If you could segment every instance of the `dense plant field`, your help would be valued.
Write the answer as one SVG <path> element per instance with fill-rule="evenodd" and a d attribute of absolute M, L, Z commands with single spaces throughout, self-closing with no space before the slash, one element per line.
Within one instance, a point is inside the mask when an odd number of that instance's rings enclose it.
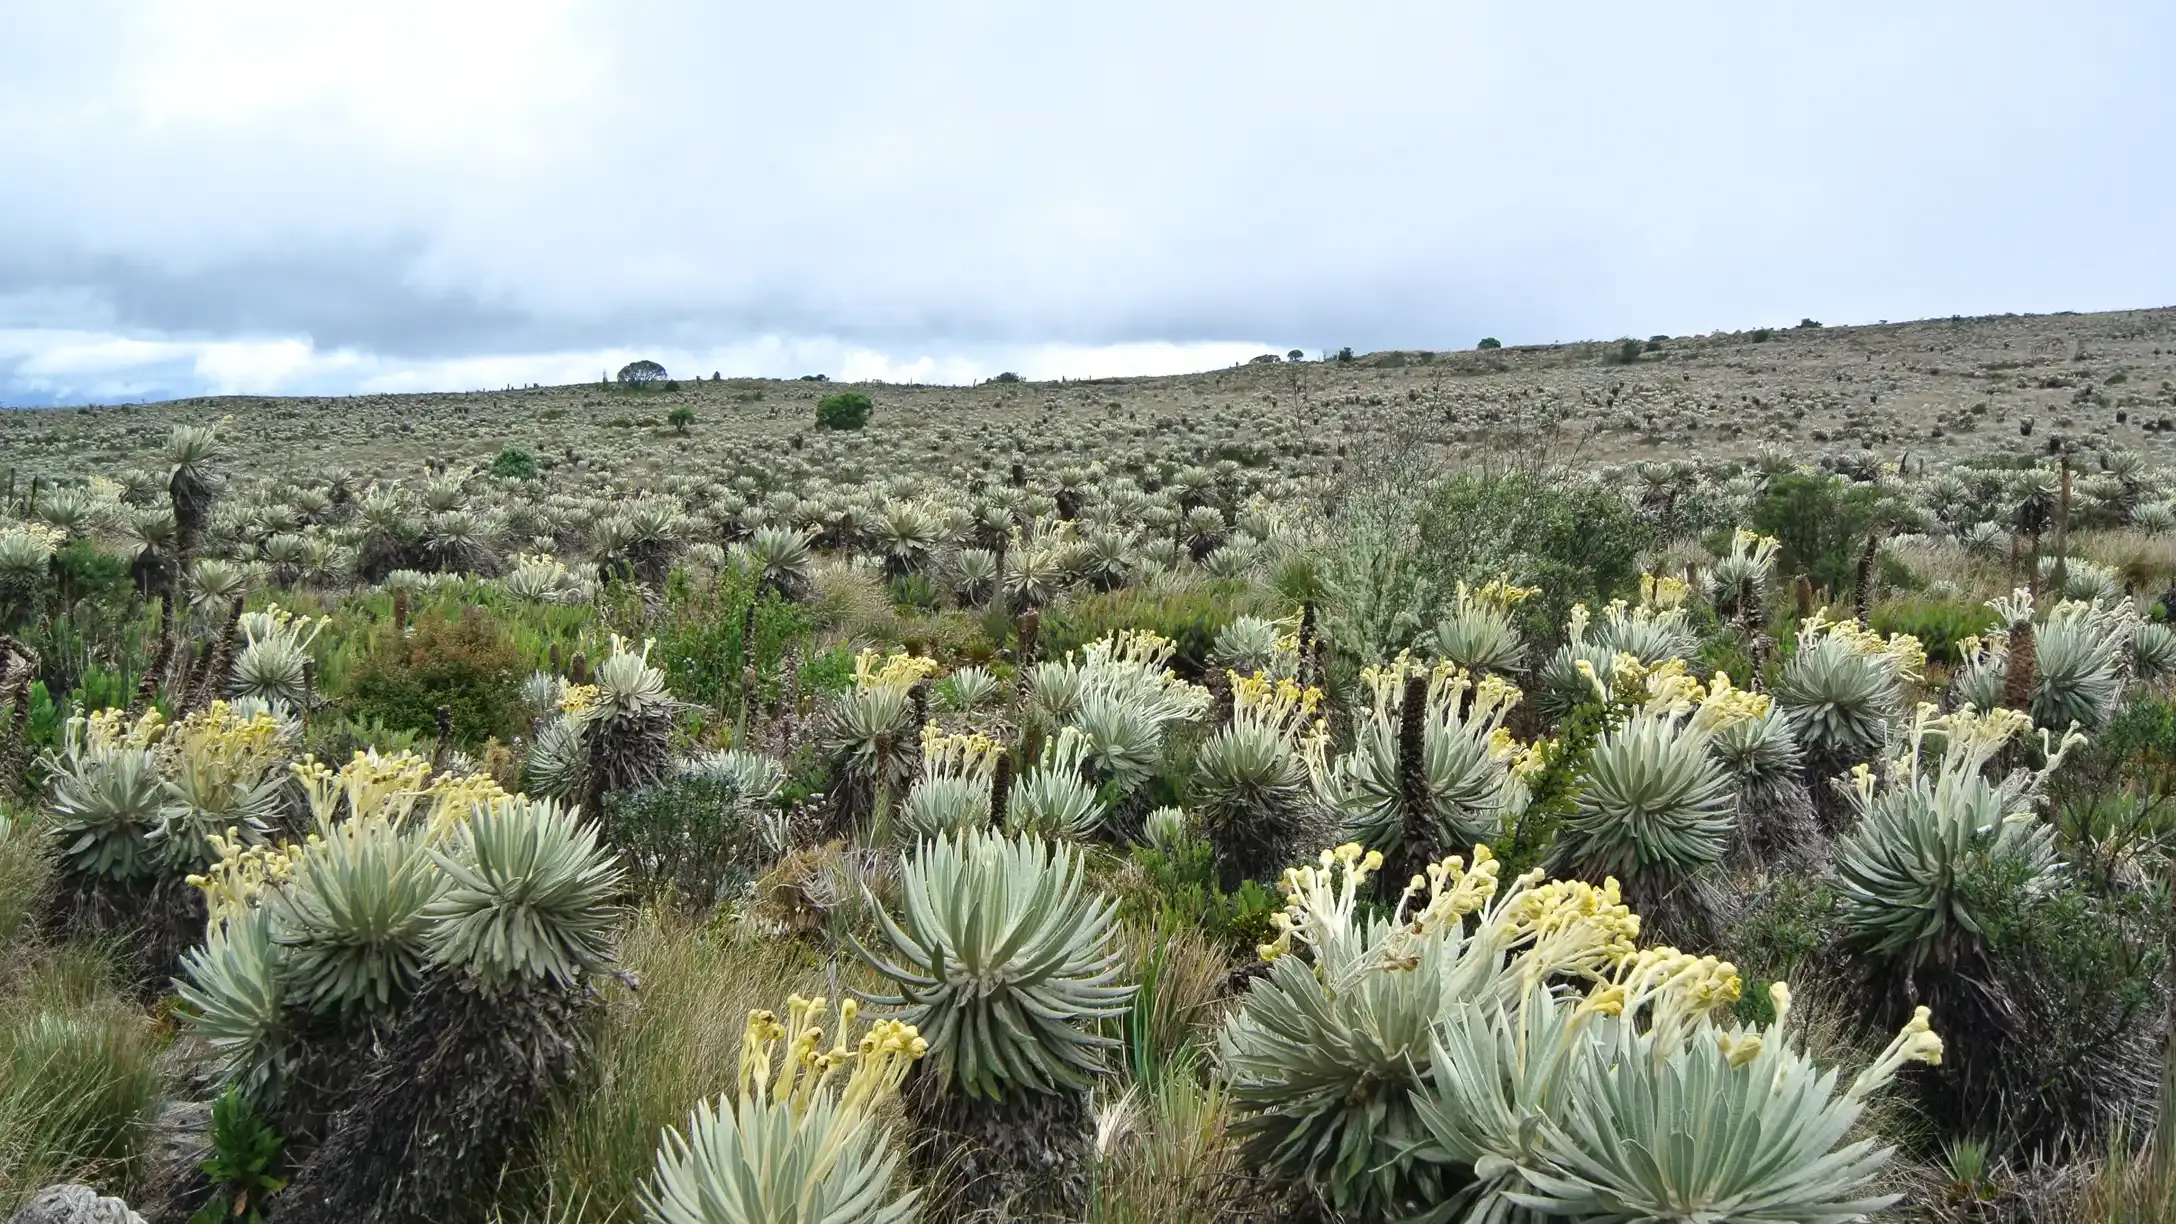
<path fill-rule="evenodd" d="M 2176 1080 L 2169 1063 L 2176 644 L 2176 476 L 2115 445 L 1997 466 L 1757 459 L 1568 470 L 1357 446 L 1333 465 L 1143 448 L 885 476 L 837 467 L 862 431 L 838 421 L 795 451 L 658 479 L 514 455 L 364 481 L 340 470 L 234 471 L 220 426 L 184 424 L 113 470 L 16 480 L 0 514 L 0 920 L 17 954 L 0 980 L 0 1211 L 62 1181 L 124 1197 L 151 1221 L 861 1222 L 2165 1220 L 2176 1210 Z"/>

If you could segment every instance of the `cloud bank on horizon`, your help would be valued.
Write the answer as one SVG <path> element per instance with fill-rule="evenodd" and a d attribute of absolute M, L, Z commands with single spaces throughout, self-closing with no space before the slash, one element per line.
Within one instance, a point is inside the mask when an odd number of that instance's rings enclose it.
<path fill-rule="evenodd" d="M 2175 303 L 2176 75 L 2165 71 L 2176 9 L 2161 3 L 1842 3 L 1820 6 L 1389 3 L 1110 3 L 1073 10 L 972 0 L 783 6 L 673 0 L 381 0 L 371 5 L 0 1 L 0 332 L 0 404 L 95 402 L 229 392 L 320 394 L 584 381 L 639 355 L 680 372 L 962 382 L 1010 369 L 1034 378 L 1168 372 L 1224 366 L 1262 351 L 1468 346 L 1485 333 L 1513 343 L 1788 323 Z"/>

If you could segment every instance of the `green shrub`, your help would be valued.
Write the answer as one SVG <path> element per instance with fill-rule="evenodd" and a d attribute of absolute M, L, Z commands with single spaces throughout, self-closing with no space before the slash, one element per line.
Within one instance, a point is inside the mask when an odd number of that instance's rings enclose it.
<path fill-rule="evenodd" d="M 1489 350 L 1500 349 L 1502 345 L 1500 340 L 1492 336 L 1482 338 L 1475 347 L 1480 350 Z"/>
<path fill-rule="evenodd" d="M 1753 529 L 1782 542 L 1775 569 L 1780 578 L 1804 574 L 1817 588 L 1840 593 L 1854 588 L 1858 556 L 1875 516 L 1877 496 L 1871 489 L 1853 485 L 1839 477 L 1790 472 L 1772 477 L 1765 492 L 1752 504 L 1750 516 Z"/>
<path fill-rule="evenodd" d="M 679 434 L 686 434 L 696 418 L 691 409 L 683 405 L 674 408 L 667 414 L 666 421 Z"/>
<path fill-rule="evenodd" d="M 1637 363 L 1640 359 L 1643 348 L 1638 340 L 1628 337 L 1622 339 L 1603 354 L 1603 365 L 1628 365 Z"/>
<path fill-rule="evenodd" d="M 351 720 L 430 734 L 435 730 L 437 708 L 449 708 L 457 740 L 476 744 L 491 736 L 511 734 L 518 702 L 518 684 L 531 665 L 512 644 L 500 619 L 471 607 L 452 615 L 443 611 L 416 616 L 406 637 L 395 636 L 390 625 L 382 626 L 370 642 L 369 653 L 349 679 L 345 711 Z"/>
<path fill-rule="evenodd" d="M 1252 958 L 1255 949 L 1275 937 L 1272 915 L 1284 909 L 1284 898 L 1254 880 L 1244 880 L 1232 891 L 1221 888 L 1215 849 L 1208 841 L 1194 840 L 1167 849 L 1140 845 L 1132 850 L 1129 869 L 1120 876 L 1119 911 L 1121 918 L 1165 932 L 1198 929 L 1238 958 Z"/>
<path fill-rule="evenodd" d="M 213 1187 L 211 1196 L 190 1218 L 190 1224 L 260 1224 L 262 1201 L 285 1185 L 277 1175 L 284 1138 L 249 1108 L 240 1091 L 231 1086 L 212 1105 L 209 1157 L 200 1165 Z"/>
<path fill-rule="evenodd" d="M 1962 661 L 1957 645 L 1964 637 L 1983 635 L 1998 625 L 1999 617 L 1983 603 L 1959 599 L 1914 598 L 1887 602 L 1876 606 L 1869 615 L 1870 627 L 1878 634 L 1904 633 L 1919 638 L 1930 660 L 1952 665 Z"/>
<path fill-rule="evenodd" d="M 492 461 L 488 469 L 491 475 L 501 478 L 526 481 L 536 479 L 539 470 L 536 459 L 527 450 L 509 446 L 501 451 Z"/>
<path fill-rule="evenodd" d="M 824 397 L 817 406 L 816 423 L 819 428 L 835 430 L 858 430 L 865 427 L 873 408 L 873 403 L 867 395 L 854 391 L 843 391 Z"/>
<path fill-rule="evenodd" d="M 1201 675 L 1220 629 L 1241 615 L 1268 611 L 1249 586 L 1241 581 L 1214 581 L 1191 587 L 1157 592 L 1129 587 L 1110 592 L 1086 594 L 1062 601 L 1044 613 L 1041 632 L 1043 658 L 1062 659 L 1066 653 L 1125 629 L 1149 629 L 1177 643 L 1171 666 L 1183 675 Z"/>
<path fill-rule="evenodd" d="M 602 819 L 606 840 L 618 851 L 640 893 L 651 896 L 670 888 L 679 901 L 701 911 L 739 894 L 768 862 L 757 817 L 742 786 L 730 778 L 683 774 L 639 790 L 608 794 Z"/>
<path fill-rule="evenodd" d="M 1654 542 L 1654 531 L 1621 496 L 1606 488 L 1555 479 L 1538 472 L 1516 471 L 1504 473 L 1473 471 L 1456 474 L 1438 487 L 1420 515 L 1419 552 L 1436 574 L 1436 590 L 1447 597 L 1460 579 L 1477 586 L 1506 573 L 1521 585 L 1540 586 L 1541 593 L 1517 605 L 1517 624 L 1528 643 L 1557 641 L 1573 602 L 1583 602 L 1593 609 L 1630 590 L 1639 578 L 1636 556 Z"/>

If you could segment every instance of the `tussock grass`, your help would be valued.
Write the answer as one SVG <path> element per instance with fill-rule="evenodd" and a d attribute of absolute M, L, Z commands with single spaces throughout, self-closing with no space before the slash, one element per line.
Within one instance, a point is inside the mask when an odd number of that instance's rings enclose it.
<path fill-rule="evenodd" d="M 559 1105 L 533 1156 L 526 1207 L 502 1212 L 507 1224 L 600 1224 L 641 1221 L 636 1190 L 652 1171 L 661 1132 L 666 1126 L 684 1127 L 692 1106 L 733 1086 L 749 1010 L 780 1007 L 789 993 L 838 995 L 850 983 L 833 977 L 842 970 L 794 939 L 748 934 L 723 924 L 707 926 L 653 905 L 640 912 L 627 933 L 622 962 L 638 984 L 633 989 L 615 988 L 598 1041 L 596 1065 Z"/>

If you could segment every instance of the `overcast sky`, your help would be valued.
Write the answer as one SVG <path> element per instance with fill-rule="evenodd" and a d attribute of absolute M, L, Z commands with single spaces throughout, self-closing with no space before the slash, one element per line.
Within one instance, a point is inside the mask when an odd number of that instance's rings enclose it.
<path fill-rule="evenodd" d="M 962 381 L 1009 369 L 1037 378 L 1213 368 L 1266 350 L 1468 346 L 1485 334 L 1513 343 L 1978 313 L 2108 309 L 2176 304 L 2176 3 L 1418 3 L 724 3 L 719 0 L 374 0 L 370 3 L 0 0 L 0 403 L 97 402 L 203 393 L 455 389 L 588 379 L 640 355 L 688 372 Z"/>

